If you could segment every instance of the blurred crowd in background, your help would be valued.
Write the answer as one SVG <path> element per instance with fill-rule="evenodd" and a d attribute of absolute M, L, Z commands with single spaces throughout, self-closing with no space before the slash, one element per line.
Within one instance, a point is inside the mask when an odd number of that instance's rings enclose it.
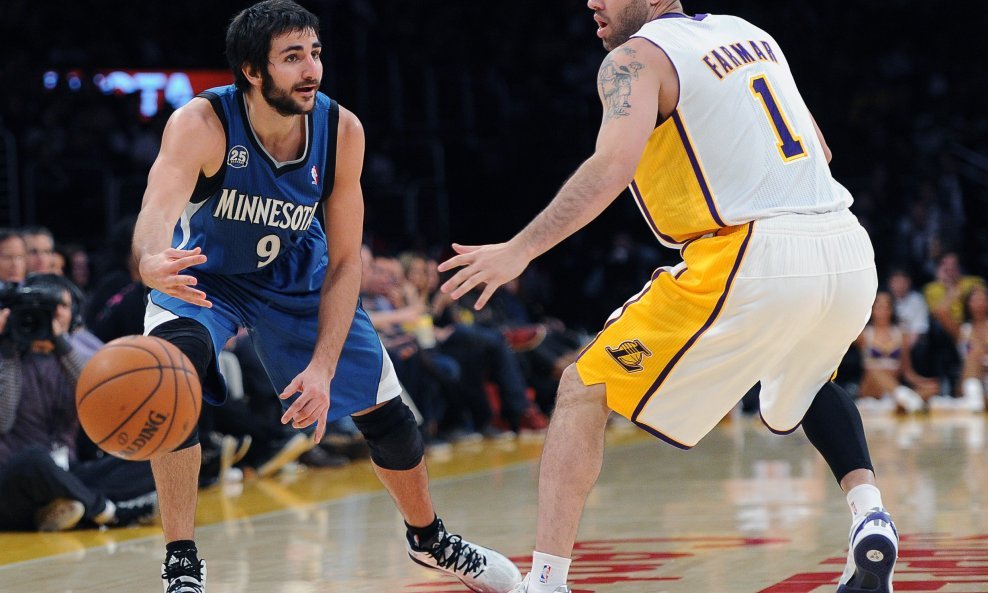
<path fill-rule="evenodd" d="M 597 221 L 542 258 L 480 313 L 437 292 L 436 262 L 448 256 L 451 240 L 467 244 L 505 240 L 541 209 L 577 164 L 592 152 L 601 113 L 594 80 L 603 55 L 590 11 L 580 2 L 547 0 L 509 7 L 473 2 L 418 3 L 395 0 L 302 0 L 322 21 L 324 91 L 359 115 L 368 134 L 363 185 L 366 207 L 363 299 L 418 410 L 430 445 L 543 431 L 559 374 L 615 308 L 641 288 L 656 267 L 676 263 L 679 254 L 659 247 L 628 196 L 622 196 Z M 805 1 L 740 3 L 685 1 L 688 12 L 733 12 L 770 31 L 786 54 L 805 99 L 834 153 L 832 171 L 856 198 L 852 209 L 872 234 L 882 287 L 871 322 L 837 374 L 867 409 L 912 412 L 933 409 L 983 411 L 988 337 L 988 125 L 981 84 L 965 57 L 988 23 L 988 6 L 974 2 L 948 13 L 934 3 L 906 0 L 845 6 Z M 10 267 L 23 260 L 25 271 L 63 274 L 81 289 L 84 326 L 102 341 L 142 331 L 143 289 L 129 257 L 130 232 L 171 106 L 161 91 L 158 113 L 146 115 L 146 95 L 102 91 L 93 77 L 113 69 L 165 71 L 224 70 L 223 33 L 230 16 L 250 2 L 104 2 L 97 12 L 82 3 L 7 1 L 0 24 L 6 57 L 0 70 L 0 226 L 26 232 L 21 255 L 18 239 L 0 241 L 0 282 L 20 282 Z M 314 451 L 276 424 L 277 404 L 244 335 L 223 356 L 243 402 L 204 420 L 216 439 L 206 443 L 213 480 L 235 463 L 270 473 L 302 454 L 314 465 L 334 465 L 364 454 L 354 428 L 344 421 L 333 427 L 331 445 Z M 757 385 L 745 400 L 745 410 L 756 410 Z"/>

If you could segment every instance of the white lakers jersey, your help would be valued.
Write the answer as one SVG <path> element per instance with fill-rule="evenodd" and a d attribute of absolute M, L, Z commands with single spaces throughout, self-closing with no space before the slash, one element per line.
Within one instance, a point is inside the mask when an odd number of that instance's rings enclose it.
<path fill-rule="evenodd" d="M 678 105 L 671 117 L 652 132 L 640 161 L 630 190 L 659 240 L 673 246 L 724 227 L 787 213 L 823 213 L 846 209 L 853 202 L 849 192 L 832 178 L 808 109 L 797 89 L 784 54 L 770 35 L 740 18 L 723 15 L 665 15 L 644 25 L 634 37 L 644 38 L 663 50 L 678 72 L 680 91 Z"/>

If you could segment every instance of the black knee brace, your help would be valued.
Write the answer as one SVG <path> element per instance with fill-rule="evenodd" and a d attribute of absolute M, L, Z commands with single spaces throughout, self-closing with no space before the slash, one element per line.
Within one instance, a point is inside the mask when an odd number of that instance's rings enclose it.
<path fill-rule="evenodd" d="M 808 438 L 829 465 L 838 483 L 850 472 L 857 469 L 873 469 L 859 411 L 850 397 L 842 388 L 829 381 L 818 393 L 803 419 L 802 426 Z"/>
<path fill-rule="evenodd" d="M 351 417 L 367 441 L 373 462 L 383 469 L 399 471 L 410 470 L 419 464 L 424 454 L 424 444 L 413 414 L 400 398 L 394 398 L 379 408 L 367 414 Z"/>
<path fill-rule="evenodd" d="M 199 322 L 186 318 L 177 318 L 163 323 L 152 329 L 149 335 L 163 339 L 176 346 L 189 359 L 196 371 L 201 383 L 205 386 L 207 381 L 212 375 L 213 350 L 212 339 L 207 329 Z M 192 447 L 200 442 L 198 423 L 188 438 L 174 450 L 176 451 Z"/>

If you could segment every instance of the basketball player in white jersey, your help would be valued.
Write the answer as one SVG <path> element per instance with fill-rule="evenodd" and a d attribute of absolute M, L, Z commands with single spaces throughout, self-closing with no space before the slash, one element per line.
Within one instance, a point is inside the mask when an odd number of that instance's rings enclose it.
<path fill-rule="evenodd" d="M 708 433 L 754 383 L 761 382 L 761 416 L 771 431 L 786 434 L 801 426 L 830 466 L 853 511 L 848 562 L 837 588 L 839 593 L 890 592 L 899 539 L 877 488 L 860 417 L 850 397 L 830 380 L 847 349 L 865 325 L 878 287 L 870 238 L 848 209 L 853 198 L 829 173 L 830 153 L 795 84 L 784 54 L 771 35 L 739 18 L 722 15 L 687 15 L 677 0 L 588 0 L 604 47 L 610 51 L 599 70 L 598 87 L 604 110 L 595 152 L 579 167 L 543 212 L 507 243 L 479 246 L 453 245 L 458 254 L 440 266 L 441 272 L 459 268 L 442 288 L 456 299 L 480 286 L 479 309 L 499 286 L 520 274 L 528 263 L 597 217 L 627 185 L 659 242 L 680 249 L 683 261 L 676 266 L 657 270 L 644 288 L 608 319 L 601 332 L 564 374 L 541 462 L 537 536 L 532 571 L 515 593 L 564 593 L 581 510 L 601 468 L 606 418 L 612 410 L 672 445 L 689 449 Z"/>

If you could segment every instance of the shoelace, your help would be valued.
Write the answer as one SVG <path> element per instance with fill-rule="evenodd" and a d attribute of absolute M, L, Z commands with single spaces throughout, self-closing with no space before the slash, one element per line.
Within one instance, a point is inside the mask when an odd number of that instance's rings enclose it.
<path fill-rule="evenodd" d="M 165 564 L 162 578 L 168 580 L 169 585 L 165 593 L 204 593 L 204 588 L 202 582 L 202 561 L 196 558 L 195 563 L 189 556 L 171 556 Z"/>
<path fill-rule="evenodd" d="M 436 561 L 439 566 L 467 575 L 473 572 L 473 576 L 478 576 L 486 570 L 486 557 L 471 546 L 463 541 L 459 535 L 444 534 L 440 541 L 427 551 Z"/>

